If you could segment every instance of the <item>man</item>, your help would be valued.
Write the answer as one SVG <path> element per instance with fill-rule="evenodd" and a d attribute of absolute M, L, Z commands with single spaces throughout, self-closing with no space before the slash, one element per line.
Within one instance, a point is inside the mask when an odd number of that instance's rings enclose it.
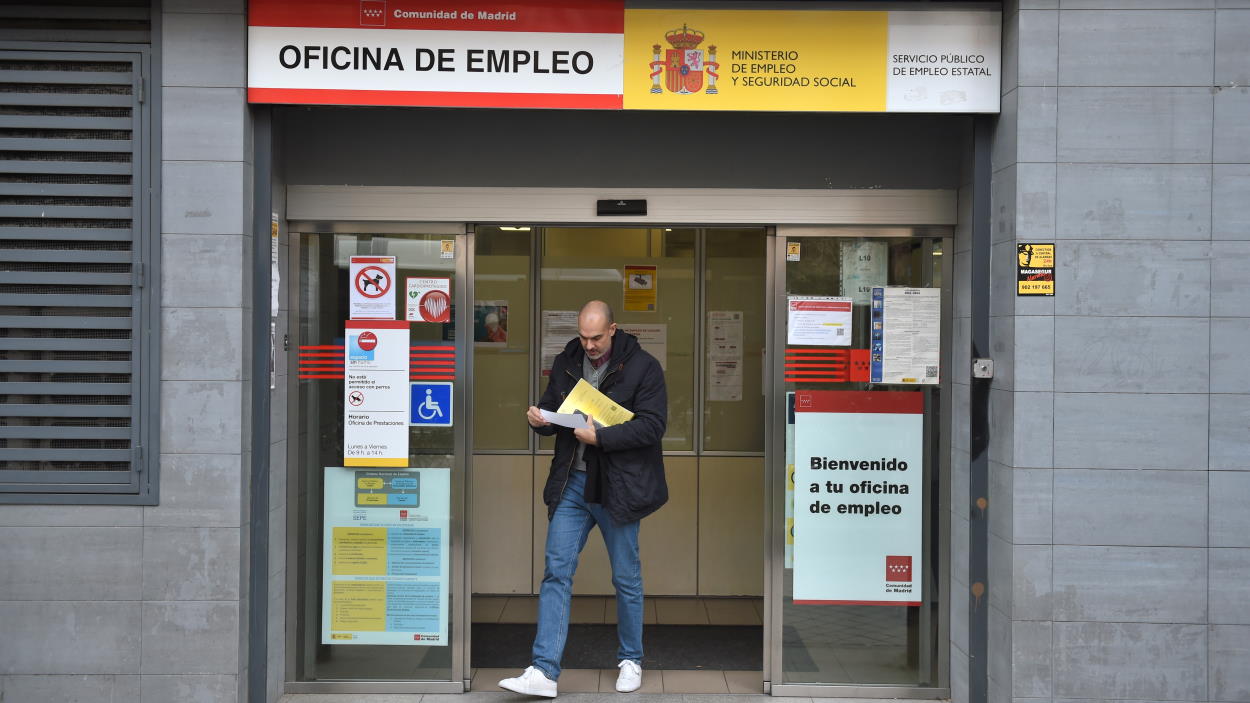
<path fill-rule="evenodd" d="M 578 316 L 578 338 L 571 340 L 554 361 L 547 388 L 538 406 L 528 408 L 527 421 L 537 434 L 556 437 L 555 451 L 543 497 L 550 517 L 545 550 L 545 571 L 540 591 L 537 632 L 532 650 L 532 664 L 520 676 L 499 681 L 502 688 L 525 694 L 555 698 L 562 654 L 567 637 L 573 578 L 580 553 L 592 528 L 597 525 L 603 535 L 612 568 L 618 615 L 618 692 L 632 692 L 641 686 L 643 591 L 638 548 L 639 520 L 662 506 L 669 498 L 663 468 L 661 441 L 666 428 L 667 400 L 663 373 L 657 360 L 641 348 L 635 336 L 618 330 L 610 306 L 598 300 L 585 303 Z M 635 415 L 630 421 L 610 427 L 595 427 L 592 417 L 587 428 L 571 429 L 550 424 L 542 416 L 540 409 L 555 411 L 581 378 Z"/>

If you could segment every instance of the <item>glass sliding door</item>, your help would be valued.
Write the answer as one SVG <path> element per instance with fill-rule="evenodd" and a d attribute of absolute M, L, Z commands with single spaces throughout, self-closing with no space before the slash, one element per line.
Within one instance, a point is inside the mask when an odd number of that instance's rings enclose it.
<path fill-rule="evenodd" d="M 467 679 L 463 515 L 470 410 L 465 371 L 471 362 L 472 307 L 470 285 L 471 238 L 460 225 L 411 226 L 400 232 L 375 231 L 363 226 L 328 224 L 292 239 L 298 254 L 298 288 L 291 345 L 299 370 L 292 389 L 291 499 L 295 507 L 288 538 L 291 587 L 289 613 L 291 691 L 302 692 L 461 692 Z"/>
<path fill-rule="evenodd" d="M 948 406 L 950 298 L 945 232 L 907 229 L 807 229 L 789 232 L 782 228 L 773 242 L 774 281 L 771 370 L 769 482 L 771 497 L 772 566 L 770 570 L 771 680 L 774 694 L 843 697 L 948 697 L 947 652 L 947 513 L 946 410 Z"/>

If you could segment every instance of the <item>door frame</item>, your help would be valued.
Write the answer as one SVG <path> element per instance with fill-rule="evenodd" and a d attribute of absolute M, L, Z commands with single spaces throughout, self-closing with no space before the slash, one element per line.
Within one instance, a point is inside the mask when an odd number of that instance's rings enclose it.
<path fill-rule="evenodd" d="M 646 227 L 656 225 L 762 227 L 774 241 L 787 236 L 827 236 L 832 227 L 849 234 L 856 229 L 892 227 L 898 236 L 911 236 L 917 222 L 939 227 L 947 235 L 958 220 L 958 191 L 951 189 L 809 189 L 519 188 L 291 185 L 286 188 L 286 231 L 290 233 L 444 233 L 457 236 L 457 274 L 466 276 L 454 297 L 461 316 L 472 313 L 474 225 L 526 223 L 541 227 L 568 226 Z M 469 376 L 473 361 L 473 344 L 461 341 L 470 325 L 457 325 L 457 375 L 466 381 L 456 389 L 456 439 L 460 480 L 452 481 L 453 529 L 452 570 L 462 576 L 461 588 L 452 592 L 451 623 L 460 623 L 460 646 L 453 645 L 453 680 L 445 682 L 397 681 L 291 681 L 297 667 L 296 603 L 298 511 L 287 509 L 286 693 L 459 693 L 469 691 L 471 634 L 469 601 L 472 592 L 471 551 L 466 498 L 472 475 L 472 395 Z M 772 672 L 780 672 L 780 637 L 773 633 L 775 623 L 780 624 L 780 600 L 772 577 L 785 552 L 778 552 L 772 517 L 775 504 L 780 505 L 768 473 L 775 447 L 772 430 L 765 432 L 764 619 L 763 691 L 778 695 L 819 696 L 887 695 L 884 688 L 772 686 Z M 648 215 L 606 220 L 595 214 L 596 199 L 646 199 Z M 766 252 L 766 326 L 777 329 L 777 269 L 785 263 L 769 245 Z M 775 368 L 765 376 L 766 405 L 765 420 L 771 429 L 781 354 L 775 353 L 775 334 L 769 333 L 764 360 Z M 298 415 L 298 374 L 288 374 L 288 437 L 294 437 Z M 289 338 L 298 339 L 299 285 L 289 286 Z M 299 281 L 298 237 L 290 237 L 289 280 Z M 287 472 L 297 471 L 295 444 L 288 441 Z M 288 350 L 288 368 L 298 368 L 298 343 Z M 288 481 L 288 506 L 297 505 L 296 483 Z M 897 696 L 918 695 L 918 689 L 899 687 Z"/>
<path fill-rule="evenodd" d="M 780 226 L 770 230 L 769 254 L 770 278 L 768 312 L 769 387 L 765 414 L 766 430 L 766 560 L 769 565 L 765 575 L 765 686 L 771 695 L 820 698 L 872 698 L 914 700 L 950 698 L 950 528 L 950 438 L 952 399 L 953 298 L 956 284 L 953 279 L 954 235 L 952 226 L 928 225 L 907 227 L 839 226 Z M 932 424 L 930 411 L 925 414 L 926 436 L 936 432 L 939 466 L 948 466 L 948 475 L 939 482 L 938 515 L 926 514 L 923 519 L 930 525 L 936 519 L 939 532 L 937 583 L 930 585 L 923 602 L 928 605 L 936 586 L 939 597 L 936 651 L 938 678 L 945 686 L 924 687 L 887 685 L 825 684 L 787 684 L 778 682 L 782 675 L 785 526 L 785 414 L 784 354 L 786 334 L 786 244 L 789 239 L 854 237 L 941 238 L 943 245 L 940 271 L 942 284 L 940 352 L 941 368 L 939 424 Z M 929 618 L 928 607 L 921 606 L 922 624 Z"/>
<path fill-rule="evenodd" d="M 411 694 L 468 692 L 470 679 L 469 656 L 470 646 L 469 607 L 464 593 L 472 592 L 467 539 L 466 497 L 471 463 L 472 429 L 472 396 L 468 374 L 472 367 L 473 344 L 467 342 L 471 333 L 473 257 L 473 231 L 463 223 L 427 222 L 370 222 L 287 220 L 289 252 L 287 275 L 292 284 L 287 286 L 288 318 L 286 333 L 291 341 L 286 351 L 288 369 L 286 417 L 288 443 L 284 469 L 291 478 L 298 473 L 298 443 L 290 440 L 299 436 L 299 324 L 301 309 L 300 273 L 302 234 L 437 234 L 455 238 L 454 275 L 459 282 L 454 287 L 456 349 L 455 375 L 461 380 L 453 386 L 453 443 L 455 450 L 452 467 L 450 506 L 450 608 L 448 615 L 452 657 L 450 681 L 393 680 L 355 681 L 336 680 L 292 681 L 300 666 L 297 622 L 300 616 L 298 586 L 299 574 L 298 531 L 303 529 L 297 507 L 300 498 L 298 481 L 288 480 L 286 501 L 285 668 L 283 675 L 285 693 Z M 319 617 L 320 603 L 306 604 L 304 617 Z M 320 580 L 321 569 L 305 566 L 304 571 Z"/>

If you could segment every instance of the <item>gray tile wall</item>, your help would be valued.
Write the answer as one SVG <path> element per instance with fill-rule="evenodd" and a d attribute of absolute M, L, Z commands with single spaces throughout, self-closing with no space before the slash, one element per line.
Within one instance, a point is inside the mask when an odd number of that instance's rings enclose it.
<path fill-rule="evenodd" d="M 251 203 L 251 144 L 244 92 L 246 23 L 242 1 L 218 3 L 206 13 L 204 3 L 169 3 L 163 16 L 162 127 L 162 326 L 160 503 L 153 507 L 0 506 L 0 688 L 4 703 L 64 701 L 238 701 L 245 650 L 240 648 L 240 633 L 245 624 L 245 585 L 247 400 Z"/>
<path fill-rule="evenodd" d="M 1009 594 L 991 583 L 991 603 L 1011 620 L 1011 695 L 1016 703 L 1074 701 L 1250 701 L 1250 521 L 1250 384 L 1242 368 L 1250 337 L 1250 247 L 1250 95 L 1249 90 L 1250 5 L 1240 0 L 1025 0 L 1005 10 L 1008 66 L 995 160 L 993 282 L 993 349 L 1010 371 L 996 380 L 992 410 L 1013 415 L 992 422 L 1011 436 L 992 441 L 1002 475 L 992 482 L 991 509 L 1009 514 L 994 521 L 993 573 L 1011 579 Z M 1057 295 L 1051 300 L 1014 297 L 1012 244 L 1051 241 L 1057 242 Z"/>

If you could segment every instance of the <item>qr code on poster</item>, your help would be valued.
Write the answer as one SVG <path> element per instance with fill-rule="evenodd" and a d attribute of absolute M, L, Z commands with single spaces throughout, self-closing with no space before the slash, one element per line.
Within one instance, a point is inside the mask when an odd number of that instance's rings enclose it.
<path fill-rule="evenodd" d="M 934 365 L 930 365 L 926 367 L 925 374 L 926 378 L 936 378 L 938 375 L 938 366 Z"/>
<path fill-rule="evenodd" d="M 845 329 L 840 328 L 836 330 L 836 336 L 844 336 Z"/>

